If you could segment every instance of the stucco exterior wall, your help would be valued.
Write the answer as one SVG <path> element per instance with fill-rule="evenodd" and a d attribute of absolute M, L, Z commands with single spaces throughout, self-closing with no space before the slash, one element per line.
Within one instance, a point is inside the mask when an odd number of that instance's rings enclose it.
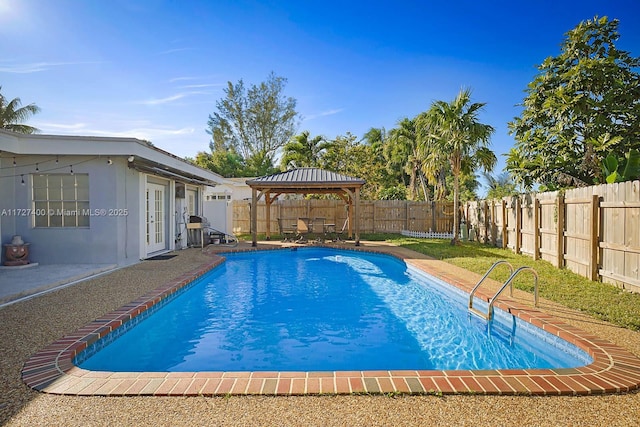
<path fill-rule="evenodd" d="M 51 170 L 51 156 L 20 156 L 20 164 L 14 168 L 16 176 L 13 180 L 5 178 L 0 187 L 0 212 L 5 212 L 0 218 L 0 230 L 3 243 L 9 243 L 14 235 L 21 235 L 24 241 L 30 244 L 30 261 L 45 264 L 84 263 L 98 263 L 128 265 L 139 261 L 140 245 L 140 210 L 140 194 L 138 190 L 141 177 L 139 172 L 128 168 L 126 158 L 113 158 L 110 165 L 105 157 L 93 158 L 78 156 L 64 156 L 64 163 L 59 170 Z M 89 227 L 34 227 L 32 195 L 32 181 L 36 162 L 41 170 L 50 169 L 46 173 L 70 173 L 70 168 L 65 165 L 72 165 L 73 173 L 89 175 L 89 208 L 90 212 Z M 11 160 L 5 158 L 2 165 L 3 170 Z M 26 185 L 20 184 L 23 178 Z"/>

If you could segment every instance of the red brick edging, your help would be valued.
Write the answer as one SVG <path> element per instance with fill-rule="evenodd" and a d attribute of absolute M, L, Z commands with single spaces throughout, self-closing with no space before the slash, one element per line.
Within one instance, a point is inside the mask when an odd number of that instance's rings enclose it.
<path fill-rule="evenodd" d="M 447 394 L 460 393 L 517 395 L 582 395 L 626 392 L 640 388 L 640 358 L 626 350 L 577 328 L 563 323 L 544 313 L 527 306 L 520 306 L 512 299 L 499 300 L 495 306 L 570 342 L 586 351 L 593 359 L 593 363 L 583 367 L 565 369 L 542 369 L 419 371 L 258 372 L 183 372 L 175 373 L 153 372 L 144 373 L 88 371 L 73 365 L 74 358 L 91 344 L 140 314 L 221 263 L 225 259 L 214 255 L 212 261 L 163 285 L 115 311 L 100 317 L 79 330 L 56 341 L 31 357 L 23 366 L 22 379 L 29 386 L 45 393 L 73 395 L 126 396 L 152 395 L 169 396 L 248 394 L 280 395 L 375 393 Z M 406 259 L 407 263 L 467 291 L 472 284 L 427 263 Z"/>

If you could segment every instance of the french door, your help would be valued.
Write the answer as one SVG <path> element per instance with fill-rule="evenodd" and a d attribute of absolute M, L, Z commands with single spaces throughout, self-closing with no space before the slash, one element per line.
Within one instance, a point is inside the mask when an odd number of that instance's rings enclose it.
<path fill-rule="evenodd" d="M 167 248 L 166 242 L 167 228 L 165 207 L 166 187 L 161 185 L 151 183 L 147 183 L 146 196 L 146 234 L 147 254 L 163 250 Z"/>

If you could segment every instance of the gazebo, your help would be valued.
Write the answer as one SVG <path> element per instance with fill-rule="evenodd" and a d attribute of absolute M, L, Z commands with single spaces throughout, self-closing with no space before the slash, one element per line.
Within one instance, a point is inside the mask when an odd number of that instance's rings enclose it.
<path fill-rule="evenodd" d="M 355 239 L 355 245 L 359 246 L 360 242 L 359 229 L 359 220 L 360 188 L 365 184 L 365 180 L 317 168 L 298 168 L 290 170 L 245 181 L 252 190 L 251 227 L 252 235 L 252 246 L 257 246 L 257 203 L 264 195 L 266 206 L 266 237 L 270 239 L 270 206 L 281 194 L 335 194 L 349 205 L 349 234 L 351 234 L 351 227 L 352 223 Z"/>

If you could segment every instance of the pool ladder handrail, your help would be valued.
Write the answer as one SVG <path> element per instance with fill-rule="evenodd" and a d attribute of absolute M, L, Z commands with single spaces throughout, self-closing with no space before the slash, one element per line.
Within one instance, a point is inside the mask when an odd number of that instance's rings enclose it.
<path fill-rule="evenodd" d="M 470 293 L 469 297 L 469 301 L 468 308 L 471 310 L 476 311 L 478 310 L 473 309 L 473 298 L 475 293 L 480 286 L 493 270 L 496 267 L 501 264 L 506 264 L 509 268 L 512 275 L 514 271 L 513 266 L 509 262 L 505 260 L 498 260 L 491 266 L 480 280 L 479 280 Z"/>
<path fill-rule="evenodd" d="M 513 281 L 518 274 L 523 271 L 531 271 L 534 276 L 534 306 L 538 307 L 538 285 L 539 277 L 537 272 L 531 267 L 526 266 L 520 267 L 514 271 L 512 266 L 508 262 L 501 260 L 495 263 L 487 272 L 470 293 L 469 308 L 471 312 L 484 318 L 490 321 L 493 317 L 493 307 L 499 295 L 510 285 L 510 295 L 513 296 Z M 488 275 L 495 267 L 501 263 L 505 263 L 511 268 L 512 273 L 508 279 L 504 282 L 502 286 L 489 301 L 488 311 L 486 315 L 484 313 L 473 307 L 473 297 L 475 292 L 481 283 L 485 280 Z"/>

